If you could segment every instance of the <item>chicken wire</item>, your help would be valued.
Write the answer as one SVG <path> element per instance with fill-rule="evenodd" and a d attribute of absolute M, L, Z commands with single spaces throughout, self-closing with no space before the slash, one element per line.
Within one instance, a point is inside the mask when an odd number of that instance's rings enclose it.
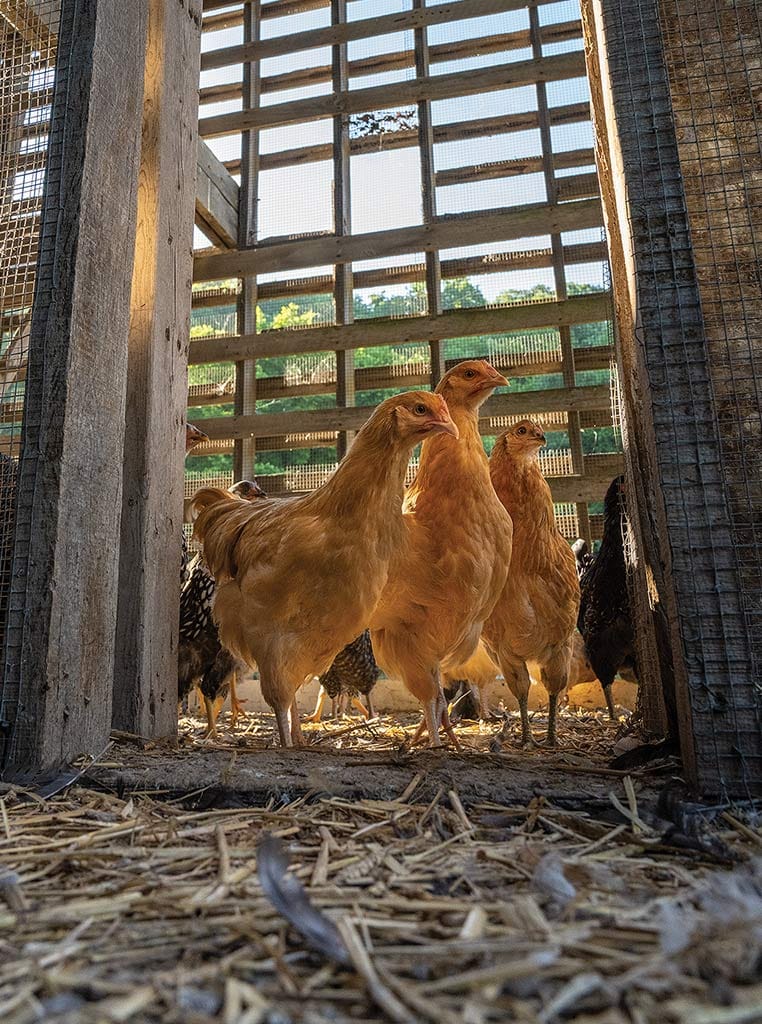
<path fill-rule="evenodd" d="M 381 87 L 461 72 L 480 72 L 530 60 L 579 55 L 575 68 L 557 81 L 535 83 L 418 103 L 383 103 L 345 118 L 309 120 L 207 141 L 241 183 L 241 245 L 258 246 L 330 235 L 338 229 L 353 236 L 453 218 L 452 240 L 433 253 L 410 251 L 335 265 L 267 271 L 247 280 L 240 296 L 238 332 L 301 331 L 354 321 L 400 320 L 400 340 L 381 347 L 360 346 L 347 354 L 299 352 L 237 364 L 237 398 L 214 413 L 261 416 L 258 436 L 267 433 L 266 415 L 374 404 L 402 390 L 425 385 L 459 359 L 482 356 L 501 366 L 512 381 L 511 393 L 608 386 L 609 370 L 598 329 L 612 313 L 607 305 L 600 321 L 558 329 L 526 329 L 507 334 L 493 332 L 446 340 L 439 346 L 404 341 L 405 321 L 447 310 L 528 307 L 578 295 L 606 295 L 606 249 L 602 226 L 550 235 L 528 229 L 525 237 L 458 245 L 458 219 L 473 213 L 518 210 L 530 203 L 588 201 L 598 196 L 578 2 L 571 0 L 487 14 L 350 42 L 345 48 L 326 46 L 284 53 L 247 64 L 201 70 L 202 115 L 296 102 L 337 91 Z M 379 8 L 368 0 L 326 1 L 275 20 L 267 5 L 251 3 L 238 13 L 206 15 L 202 50 L 273 38 L 376 16 Z M 564 414 L 554 445 L 571 453 L 548 457 L 563 474 L 589 476 L 588 500 L 601 500 L 607 485 L 595 456 L 620 452 L 604 399 L 597 408 Z M 325 445 L 284 446 L 281 437 L 237 442 L 237 475 L 262 475 L 265 488 L 316 486 L 326 476 Z M 216 380 L 196 367 L 191 412 L 212 401 Z M 576 505 L 576 529 L 590 541 L 596 539 L 587 500 Z M 198 296 L 193 322 L 213 322 L 210 288 Z M 419 0 L 395 0 L 394 11 L 410 11 Z M 340 129 L 348 152 L 347 165 L 337 158 Z M 427 146 L 433 185 L 427 200 Z M 539 399 L 533 415 L 542 420 L 546 413 Z M 355 384 L 347 391 L 341 384 L 348 374 Z M 431 140 L 426 142 L 426 118 L 430 118 Z"/>
<path fill-rule="evenodd" d="M 646 481 L 647 492 L 638 492 L 645 545 L 653 551 L 668 538 L 653 536 L 660 516 L 647 491 L 657 490 L 670 533 L 668 581 L 675 590 L 697 779 L 706 791 L 758 796 L 762 771 L 762 527 L 762 293 L 758 210 L 762 201 L 762 150 L 758 126 L 762 13 L 756 0 L 702 3 L 697 0 L 636 0 L 627 6 L 607 0 L 602 4 L 608 66 L 628 189 L 630 228 L 638 277 L 638 327 L 640 343 L 653 360 L 647 394 L 656 440 L 653 452 L 647 437 L 631 437 L 630 479 Z"/>
<path fill-rule="evenodd" d="M 0 458 L 0 633 L 3 685 L 0 694 L 0 728 L 8 721 L 11 698 L 5 684 L 6 631 L 14 538 L 17 468 L 21 447 L 26 373 L 37 260 L 40 219 L 47 158 L 49 122 L 55 74 L 56 43 L 60 10 L 60 0 L 34 0 L 24 4 L 0 5 Z"/>

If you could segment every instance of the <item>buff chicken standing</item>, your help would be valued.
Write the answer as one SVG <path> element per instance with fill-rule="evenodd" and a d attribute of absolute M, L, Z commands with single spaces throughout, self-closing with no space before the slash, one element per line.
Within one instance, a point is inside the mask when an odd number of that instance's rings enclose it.
<path fill-rule="evenodd" d="M 530 680 L 527 663 L 531 661 L 539 667 L 541 681 L 549 696 L 547 743 L 555 745 L 558 698 L 567 686 L 580 598 L 575 555 L 556 527 L 551 491 L 540 470 L 538 452 L 546 442 L 543 430 L 529 419 L 516 423 L 497 439 L 490 458 L 490 472 L 495 491 L 512 518 L 514 527 L 513 555 L 506 585 L 484 629 L 484 640 L 497 660 L 507 684 L 519 703 L 523 745 L 533 743 L 528 716 L 528 699 Z"/>
<path fill-rule="evenodd" d="M 442 726 L 455 745 L 459 745 L 451 726 L 442 689 L 441 670 L 465 662 L 477 647 L 482 627 L 504 587 L 511 556 L 512 523 L 510 517 L 494 492 L 478 426 L 479 408 L 495 389 L 509 382 L 485 360 L 467 360 L 448 370 L 435 391 L 446 401 L 460 438 L 441 434 L 426 439 L 422 445 L 418 473 L 405 498 L 405 543 L 393 565 L 386 587 L 370 623 L 373 649 L 386 674 L 399 678 L 423 706 L 425 726 L 431 746 L 439 746 Z"/>
<path fill-rule="evenodd" d="M 283 746 L 301 745 L 302 737 L 295 694 L 307 678 L 325 673 L 338 653 L 366 628 L 387 580 L 390 565 L 404 543 L 403 502 L 405 473 L 414 446 L 439 433 L 456 439 L 458 432 L 443 397 L 416 390 L 383 401 L 360 430 L 348 452 L 328 481 L 310 494 L 287 501 L 249 503 L 218 489 L 201 489 L 194 498 L 196 535 L 203 544 L 205 558 L 218 586 L 213 612 L 223 645 L 250 665 L 258 665 L 263 696 L 274 711 L 280 740 Z"/>

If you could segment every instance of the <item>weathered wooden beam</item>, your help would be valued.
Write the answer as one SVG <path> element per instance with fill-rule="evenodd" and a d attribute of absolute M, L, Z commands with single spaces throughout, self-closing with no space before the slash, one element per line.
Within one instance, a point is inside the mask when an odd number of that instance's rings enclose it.
<path fill-rule="evenodd" d="M 750 353 L 750 335 L 737 332 L 738 300 L 749 280 L 743 259 L 759 262 L 759 234 L 755 240 L 752 192 L 737 187 L 723 174 L 738 156 L 736 137 L 750 123 L 752 66 L 746 54 L 760 51 L 758 8 L 750 2 L 745 8 L 756 45 L 739 36 L 737 9 L 729 20 L 712 4 L 642 0 L 635 9 L 611 0 L 584 0 L 593 101 L 600 152 L 599 162 L 617 304 L 617 346 L 628 476 L 627 505 L 638 532 L 638 563 L 649 567 L 648 591 L 639 600 L 649 609 L 656 598 L 663 629 L 658 644 L 640 642 L 653 631 L 653 615 L 638 613 L 638 658 L 653 679 L 673 677 L 684 774 L 706 794 L 746 799 L 762 795 L 758 644 L 760 616 L 743 582 L 743 562 L 754 549 L 750 496 L 760 479 L 751 469 L 752 436 L 759 437 L 759 404 L 737 372 L 732 337 L 742 353 Z M 738 77 L 719 105 L 705 93 L 713 70 L 731 61 Z M 717 168 L 717 144 L 722 139 L 722 172 L 709 192 L 703 172 L 690 177 L 696 159 Z M 745 477 L 740 519 L 735 521 L 729 488 L 736 468 Z M 728 281 L 728 298 L 704 306 L 706 282 Z M 689 66 L 685 61 L 686 19 L 694 19 Z M 696 245 L 696 232 L 708 231 L 713 242 Z M 758 158 L 758 139 L 751 132 L 748 149 Z M 686 123 L 675 119 L 682 105 L 688 106 Z M 754 568 L 753 590 L 758 591 L 760 574 Z M 728 390 L 718 399 L 718 385 Z"/>
<path fill-rule="evenodd" d="M 11 731 L 0 730 L 0 762 L 40 767 L 102 750 L 110 731 L 118 569 L 131 263 L 124 255 L 134 244 L 147 5 L 136 2 L 125 21 L 122 0 L 63 0 L 41 235 L 41 252 L 31 330 L 24 429 L 18 481 L 16 538 L 9 604 L 6 659 L 0 715 Z M 114 89 L 114 67 L 120 68 L 119 89 Z M 104 245 L 104 238 L 118 238 L 119 245 Z"/>
<path fill-rule="evenodd" d="M 327 431 L 357 431 L 374 410 L 371 406 L 340 409 L 323 409 L 284 413 L 257 414 L 252 416 L 229 416 L 204 418 L 204 429 L 212 440 L 261 437 L 291 433 L 307 433 Z M 493 417 L 600 408 L 609 398 L 609 389 L 607 385 L 565 389 L 547 389 L 494 396 L 482 407 L 482 419 L 486 421 Z"/>
<path fill-rule="evenodd" d="M 505 272 L 509 270 L 552 267 L 552 253 L 550 249 L 493 253 L 481 256 L 441 261 L 441 270 L 443 279 Z M 329 294 L 333 286 L 333 278 L 330 274 L 303 278 L 290 278 L 261 283 L 258 288 L 259 300 L 286 297 Z M 426 264 L 414 263 L 399 267 L 395 266 L 355 272 L 354 285 L 358 289 L 416 282 L 424 280 Z M 602 241 L 564 246 L 564 258 L 567 265 L 600 262 L 607 258 L 606 242 Z M 234 304 L 237 300 L 234 292 L 216 289 L 194 291 L 193 308 L 211 308 Z"/>
<path fill-rule="evenodd" d="M 485 180 L 489 180 L 535 173 L 542 173 L 544 166 L 542 155 L 444 169 L 436 172 L 436 186 L 442 187 Z M 553 167 L 557 169 L 566 169 L 579 166 L 595 165 L 594 150 L 585 148 L 552 154 Z"/>
<path fill-rule="evenodd" d="M 244 43 L 205 52 L 202 56 L 202 71 L 329 46 L 443 24 L 513 11 L 527 9 L 524 0 L 459 0 L 459 2 L 419 8 L 376 17 L 357 20 L 296 33 L 281 35 L 248 44 Z M 581 24 L 577 21 L 577 34 L 581 35 Z"/>
<path fill-rule="evenodd" d="M 203 118 L 199 121 L 199 132 L 204 137 L 221 137 L 252 128 L 273 128 L 332 117 L 338 114 L 349 114 L 413 104 L 423 99 L 435 100 L 465 96 L 514 87 L 540 81 L 556 81 L 584 75 L 584 54 L 579 51 L 540 59 L 511 62 L 490 68 L 434 76 L 423 80 L 416 79 L 382 86 L 335 93 Z"/>
<path fill-rule="evenodd" d="M 143 113 L 137 238 L 132 286 L 120 560 L 116 655 L 114 666 L 114 726 L 147 737 L 175 734 L 177 721 L 177 624 L 179 620 L 179 572 L 181 556 L 185 409 L 187 393 L 187 350 L 190 322 L 194 180 L 197 156 L 197 94 L 201 0 L 149 0 L 145 95 Z"/>
<path fill-rule="evenodd" d="M 197 257 L 194 262 L 194 281 L 214 280 L 331 264 L 338 264 L 393 255 L 537 236 L 602 226 L 601 204 L 597 198 L 577 202 L 556 204 L 539 203 L 467 214 L 438 216 L 428 224 L 349 236 L 325 235 L 307 237 L 294 241 L 267 241 L 254 248 Z"/>
<path fill-rule="evenodd" d="M 354 369 L 354 388 L 359 391 L 393 388 L 427 388 L 430 382 L 429 370 L 407 369 L 402 373 L 402 367 L 389 365 Z M 263 401 L 286 398 L 328 394 L 334 391 L 336 380 L 312 381 L 300 384 L 287 384 L 285 376 L 261 377 L 257 382 L 257 397 Z M 531 362 L 526 357 L 514 360 L 492 356 L 492 362 L 501 373 L 510 378 L 561 373 L 562 363 L 557 351 L 532 353 Z M 579 371 L 608 369 L 612 354 L 609 346 L 590 346 L 583 348 L 575 349 L 576 367 Z M 221 394 L 214 384 L 205 389 L 196 385 L 188 395 L 188 405 L 192 407 L 232 403 L 232 395 Z M 443 372 L 455 365 L 459 360 L 443 360 Z M 475 351 L 472 358 L 487 358 L 488 353 Z"/>
<path fill-rule="evenodd" d="M 430 63 L 450 62 L 493 53 L 500 53 L 529 47 L 529 33 L 526 29 L 507 33 L 459 39 L 430 47 Z M 281 92 L 291 89 L 303 88 L 331 81 L 331 65 L 319 65 L 262 77 L 262 94 Z M 387 53 L 382 53 L 352 61 L 348 65 L 349 77 L 353 79 L 415 67 L 415 56 L 413 50 L 401 50 Z M 544 45 L 577 39 L 581 40 L 581 24 L 578 20 L 543 26 L 542 33 Z M 208 86 L 200 90 L 200 102 L 221 102 L 239 98 L 243 92 L 241 81 Z"/>
<path fill-rule="evenodd" d="M 608 292 L 571 298 L 561 302 L 556 301 L 492 307 L 446 310 L 439 316 L 428 316 L 382 319 L 358 322 L 349 325 L 291 330 L 275 330 L 249 335 L 196 339 L 191 343 L 189 359 L 190 364 L 233 361 L 255 356 L 259 358 L 413 342 L 429 342 L 433 340 L 512 332 L 527 329 L 598 322 L 608 319 L 611 313 L 611 299 Z"/>
<path fill-rule="evenodd" d="M 519 113 L 433 126 L 434 144 L 507 134 L 538 128 L 538 115 L 536 111 L 526 111 Z M 350 140 L 350 152 L 352 156 L 366 153 L 383 152 L 416 146 L 419 142 L 417 129 L 400 129 L 371 134 Z M 261 170 L 271 170 L 276 168 L 330 160 L 332 154 L 330 142 L 266 154 L 260 157 Z M 555 126 L 590 121 L 590 103 L 578 103 L 553 107 L 549 113 L 551 125 Z M 231 174 L 240 173 L 240 160 L 232 159 L 223 162 Z"/>
<path fill-rule="evenodd" d="M 239 187 L 225 167 L 216 157 L 203 140 L 199 138 L 196 177 L 196 194 L 195 205 L 196 223 L 215 244 L 227 248 L 235 248 L 237 242 Z"/>

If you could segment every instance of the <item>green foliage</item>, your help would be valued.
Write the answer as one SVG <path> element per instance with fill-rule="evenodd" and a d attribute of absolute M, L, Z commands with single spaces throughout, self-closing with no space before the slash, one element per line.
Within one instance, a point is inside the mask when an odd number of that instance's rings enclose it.
<path fill-rule="evenodd" d="M 328 293 L 262 301 L 257 307 L 257 331 L 308 328 L 334 322 L 334 297 Z M 353 296 L 354 318 L 359 321 L 376 318 L 421 315 L 427 308 L 425 284 L 419 281 L 408 286 Z M 501 351 L 518 353 L 526 349 L 526 333 L 520 331 L 505 335 L 486 335 L 448 341 L 446 349 L 448 358 L 461 358 L 471 355 L 487 355 L 499 340 Z M 423 371 L 427 359 L 413 346 L 375 346 L 356 349 L 354 356 L 358 370 L 420 362 Z M 281 472 L 289 466 L 335 462 L 335 448 L 261 453 L 256 468 L 260 474 Z M 487 304 L 482 290 L 466 277 L 444 281 L 441 300 L 445 309 L 481 308 Z M 331 393 L 261 401 L 262 411 L 283 413 L 334 407 L 335 398 Z M 235 306 L 195 311 L 191 338 L 222 336 L 230 332 L 217 327 L 221 313 L 233 318 Z M 287 371 L 310 374 L 300 369 L 306 357 L 266 357 L 256 361 L 257 378 L 286 377 Z M 572 326 L 571 332 L 574 348 L 610 344 L 610 328 L 605 322 Z M 506 289 L 494 299 L 499 305 L 555 300 L 555 291 L 540 283 L 529 289 Z M 615 451 L 619 449 L 612 428 L 583 431 L 583 445 L 586 453 Z M 513 378 L 511 393 L 564 386 L 560 373 Z M 222 472 L 232 463 L 228 455 L 195 457 L 188 467 L 207 472 Z M 366 389 L 357 393 L 357 404 L 365 406 L 375 405 L 390 395 L 408 389 L 404 386 L 392 389 Z M 193 420 L 232 414 L 232 402 L 193 408 Z M 609 379 L 608 369 L 578 373 L 577 384 L 606 384 Z M 599 286 L 571 283 L 567 286 L 570 297 L 603 291 Z M 190 384 L 203 384 L 208 378 L 205 366 L 189 367 Z M 548 445 L 552 448 L 568 445 L 565 432 L 548 433 Z M 236 281 L 205 283 L 203 288 L 222 287 L 235 290 Z M 233 363 L 226 365 L 225 370 L 234 373 Z M 325 359 L 333 359 L 331 351 L 324 354 Z"/>

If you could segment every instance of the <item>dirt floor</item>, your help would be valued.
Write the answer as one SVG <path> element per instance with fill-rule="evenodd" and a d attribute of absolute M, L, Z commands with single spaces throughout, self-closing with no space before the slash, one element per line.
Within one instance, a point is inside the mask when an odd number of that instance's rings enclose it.
<path fill-rule="evenodd" d="M 368 724 L 340 721 L 310 728 L 311 747 L 297 752 L 274 749 L 269 716 L 249 716 L 239 731 L 202 743 L 200 722 L 185 720 L 177 749 L 120 739 L 67 790 L 46 800 L 12 783 L 0 787 L 0 1020 L 9 1024 L 131 1022 L 138 1024 L 318 1024 L 371 1021 L 488 1024 L 505 1021 L 595 1024 L 752 1024 L 762 1019 L 762 820 L 751 807 L 694 807 L 677 780 L 679 767 L 668 759 L 628 772 L 607 768 L 618 734 L 600 715 L 565 712 L 557 751 L 518 749 L 513 719 L 497 744 L 500 723 L 458 727 L 463 753 L 411 751 L 403 727 L 389 718 Z"/>

